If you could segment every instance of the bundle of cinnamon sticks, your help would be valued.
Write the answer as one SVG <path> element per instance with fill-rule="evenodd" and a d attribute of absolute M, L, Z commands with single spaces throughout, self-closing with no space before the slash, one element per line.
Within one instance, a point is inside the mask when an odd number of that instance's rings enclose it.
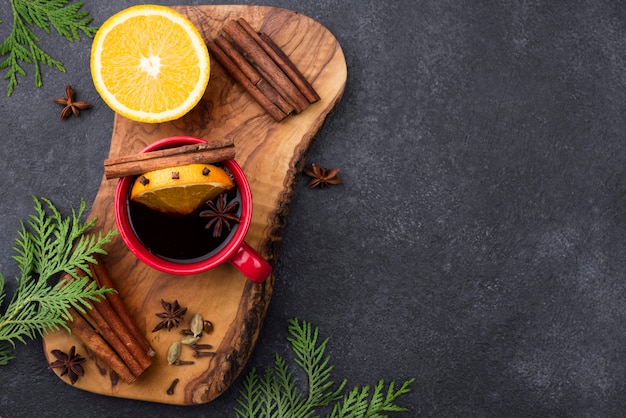
<path fill-rule="evenodd" d="M 313 87 L 279 46 L 266 33 L 257 33 L 244 18 L 226 22 L 220 34 L 213 41 L 208 43 L 208 47 L 213 57 L 217 59 L 228 72 L 276 121 L 280 121 L 292 113 L 299 113 L 306 109 L 309 105 L 318 101 L 320 97 Z"/>
<path fill-rule="evenodd" d="M 93 310 L 86 309 L 83 314 L 73 308 L 69 309 L 73 319 L 67 323 L 73 335 L 79 338 L 83 343 L 89 349 L 104 362 L 121 378 L 130 384 L 146 371 L 151 364 L 155 352 L 130 315 L 123 301 L 118 293 L 109 293 L 99 302 L 93 303 Z M 91 275 L 98 285 L 114 288 L 114 284 L 99 259 L 97 264 L 90 264 Z M 71 275 L 67 274 L 61 279 L 67 281 L 72 280 Z M 80 275 L 85 274 L 81 270 Z"/>

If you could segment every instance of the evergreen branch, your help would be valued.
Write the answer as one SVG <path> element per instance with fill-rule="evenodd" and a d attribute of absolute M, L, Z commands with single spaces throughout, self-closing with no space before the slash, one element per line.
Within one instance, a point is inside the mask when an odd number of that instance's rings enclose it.
<path fill-rule="evenodd" d="M 0 315 L 0 365 L 5 364 L 11 359 L 11 352 L 18 342 L 24 343 L 48 332 L 63 328 L 68 329 L 66 323 L 71 317 L 69 310 L 72 307 L 82 312 L 92 308 L 92 304 L 114 290 L 109 288 L 101 288 L 88 276 L 79 278 L 74 271 L 78 268 L 89 273 L 88 262 L 95 262 L 94 254 L 104 254 L 103 246 L 108 243 L 117 232 L 112 231 L 103 236 L 101 232 L 92 237 L 84 235 L 96 221 L 80 222 L 86 206 L 83 199 L 77 213 L 72 207 L 72 216 L 64 218 L 52 203 L 47 199 L 33 197 L 35 214 L 30 215 L 29 221 L 23 222 L 14 249 L 17 254 L 13 257 L 18 263 L 20 276 L 16 278 L 17 287 L 4 313 Z M 49 280 L 56 275 L 64 272 L 72 274 L 75 279 L 69 282 L 50 285 Z M 0 305 L 4 298 L 4 278 L 0 273 Z"/>
<path fill-rule="evenodd" d="M 280 390 L 276 388 L 275 383 L 273 371 L 272 369 L 267 369 L 263 379 L 260 382 L 261 388 L 261 392 L 265 395 L 261 398 L 263 407 L 264 408 L 262 411 L 261 416 L 267 417 L 276 416 L 274 411 L 277 411 L 279 406 L 278 404 L 279 394 Z"/>
<path fill-rule="evenodd" d="M 361 388 L 357 387 L 344 396 L 342 403 L 336 404 L 330 416 L 332 418 L 344 418 L 363 417 L 366 411 L 369 387 L 367 386 Z"/>
<path fill-rule="evenodd" d="M 261 396 L 261 392 L 259 388 L 259 380 L 256 373 L 256 369 L 254 367 L 247 375 L 243 383 L 244 389 L 241 393 L 241 398 L 237 399 L 237 402 L 242 409 L 235 407 L 236 418 L 252 417 L 256 417 L 260 416 L 260 410 L 262 406 L 260 400 Z"/>
<path fill-rule="evenodd" d="M 331 372 L 333 367 L 328 365 L 330 358 L 324 356 L 328 341 L 327 337 L 318 347 L 317 344 L 319 331 L 317 328 L 313 329 L 310 323 L 303 320 L 301 324 L 296 318 L 289 321 L 288 331 L 293 336 L 288 339 L 294 352 L 297 357 L 295 361 L 298 365 L 304 369 L 308 377 L 309 391 L 309 395 L 307 400 L 297 412 L 300 413 L 304 410 L 312 409 L 319 406 L 323 406 L 339 399 L 347 381 L 344 379 L 336 390 L 327 392 L 334 384 L 330 379 Z"/>
<path fill-rule="evenodd" d="M 0 271 L 0 305 L 1 307 L 3 303 L 6 295 L 5 291 L 5 287 L 6 281 L 3 274 Z"/>
<path fill-rule="evenodd" d="M 24 65 L 31 64 L 35 67 L 35 86 L 42 87 L 41 64 L 62 72 L 66 71 L 62 62 L 53 58 L 39 46 L 40 39 L 33 30 L 35 26 L 50 35 L 52 26 L 58 34 L 70 42 L 81 40 L 81 33 L 92 39 L 99 28 L 90 25 L 93 20 L 87 11 L 80 11 L 85 2 L 78 2 L 68 5 L 69 0 L 10 0 L 13 16 L 13 25 L 10 34 L 0 45 L 0 56 L 8 55 L 0 64 L 0 70 L 7 69 L 3 79 L 8 80 L 7 96 L 11 96 L 18 83 L 18 75 L 26 78 L 27 74 Z"/>
<path fill-rule="evenodd" d="M 369 386 L 353 388 L 348 394 L 341 396 L 346 383 L 345 378 L 340 384 L 338 388 L 333 390 L 334 385 L 330 378 L 332 367 L 328 366 L 329 358 L 325 354 L 328 338 L 318 344 L 319 331 L 306 321 L 300 322 L 296 319 L 291 319 L 288 328 L 291 336 L 288 340 L 296 357 L 296 362 L 307 374 L 309 385 L 308 397 L 304 397 L 298 390 L 288 366 L 281 356 L 276 354 L 274 367 L 266 370 L 262 380 L 257 376 L 256 369 L 252 369 L 246 377 L 235 410 L 237 418 L 274 418 L 289 417 L 308 418 L 314 416 L 315 408 L 329 406 L 334 403 L 332 411 L 327 418 L 380 418 L 385 416 L 380 413 L 408 411 L 395 403 L 399 397 L 409 392 L 414 379 L 407 380 L 396 392 L 393 381 L 389 385 L 385 396 L 383 394 L 385 385 L 383 379 L 376 384 L 370 400 Z"/>
<path fill-rule="evenodd" d="M 374 388 L 371 400 L 369 400 L 369 386 L 365 386 L 361 388 L 354 388 L 349 394 L 345 395 L 341 403 L 336 404 L 329 418 L 378 418 L 383 417 L 380 412 L 403 412 L 408 410 L 395 404 L 395 400 L 402 395 L 410 392 L 409 386 L 413 383 L 414 379 L 410 379 L 404 383 L 398 391 L 394 391 L 394 382 L 390 383 L 385 397 L 383 397 L 384 381 L 380 380 Z"/>
<path fill-rule="evenodd" d="M 0 366 L 5 365 L 12 359 L 15 357 L 13 356 L 12 355 L 12 350 L 10 346 L 2 345 L 0 345 Z"/>
<path fill-rule="evenodd" d="M 277 395 L 279 416 L 291 412 L 296 416 L 307 418 L 315 412 L 311 409 L 309 414 L 305 412 L 307 409 L 306 402 L 297 390 L 296 384 L 292 377 L 288 367 L 285 361 L 280 355 L 276 354 L 275 359 L 275 370 Z"/>

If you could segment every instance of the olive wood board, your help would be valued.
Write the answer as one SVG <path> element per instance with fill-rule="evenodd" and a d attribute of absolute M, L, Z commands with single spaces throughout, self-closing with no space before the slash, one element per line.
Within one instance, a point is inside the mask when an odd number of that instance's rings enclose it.
<path fill-rule="evenodd" d="M 213 39 L 226 21 L 244 17 L 254 29 L 267 33 L 280 46 L 315 88 L 321 99 L 299 114 L 294 114 L 277 123 L 230 77 L 216 60 L 212 59 L 210 81 L 202 100 L 190 113 L 175 121 L 157 124 L 138 123 L 115 114 L 109 158 L 132 154 L 162 138 L 184 135 L 206 138 L 233 138 L 236 149 L 236 159 L 248 177 L 253 197 L 253 215 L 246 241 L 275 266 L 279 247 L 289 208 L 308 148 L 329 114 L 340 100 L 346 84 L 347 70 L 343 51 L 334 36 L 317 21 L 291 10 L 264 6 L 218 5 L 174 6 L 195 24 L 207 42 Z M 73 387 L 104 395 L 178 405 L 202 404 L 213 400 L 225 391 L 239 375 L 248 360 L 256 342 L 268 308 L 275 280 L 274 273 L 262 284 L 251 283 L 231 265 L 225 264 L 199 275 L 175 276 L 154 270 L 136 259 L 118 236 L 106 248 L 108 253 L 102 261 L 135 321 L 157 353 L 147 371 L 131 384 L 113 378 L 101 361 L 93 357 L 84 363 L 85 373 Z M 192 366 L 168 366 L 166 356 L 169 345 L 181 338 L 180 331 L 195 312 L 214 323 L 214 332 L 203 336 L 200 342 L 213 345 L 215 357 L 194 359 L 188 347 L 183 347 L 180 359 L 196 361 Z M 88 218 L 97 218 L 96 230 L 107 231 L 116 228 L 113 207 L 114 191 L 118 180 L 107 180 L 104 175 Z M 150 331 L 158 323 L 162 300 L 177 301 L 188 308 L 184 324 L 171 330 Z M 68 350 L 73 344 L 85 358 L 89 355 L 80 341 L 64 329 L 43 336 L 44 353 L 50 363 L 54 360 L 49 352 L 54 349 Z M 180 379 L 173 395 L 165 392 L 174 379 Z M 66 375 L 62 380 L 69 384 Z"/>

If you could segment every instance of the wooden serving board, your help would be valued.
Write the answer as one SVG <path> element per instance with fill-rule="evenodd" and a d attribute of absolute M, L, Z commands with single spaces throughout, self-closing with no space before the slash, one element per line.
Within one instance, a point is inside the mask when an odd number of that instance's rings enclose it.
<path fill-rule="evenodd" d="M 213 39 L 227 20 L 243 17 L 257 30 L 267 33 L 284 50 L 321 96 L 321 100 L 300 113 L 277 123 L 227 74 L 216 60 L 212 60 L 210 81 L 203 99 L 189 114 L 176 121 L 159 124 L 143 124 L 115 115 L 109 158 L 136 153 L 152 142 L 169 136 L 188 135 L 209 139 L 223 137 L 233 138 L 236 148 L 236 158 L 249 179 L 254 203 L 252 220 L 246 241 L 260 252 L 271 264 L 275 265 L 282 234 L 298 175 L 303 167 L 305 154 L 325 119 L 341 98 L 346 83 L 347 71 L 344 55 L 336 39 L 325 27 L 308 17 L 290 10 L 261 6 L 178 6 L 174 7 L 189 17 L 208 41 Z M 275 279 L 273 273 L 264 284 L 252 284 L 230 265 L 223 265 L 206 273 L 190 276 L 173 276 L 154 270 L 140 262 L 130 253 L 120 237 L 107 247 L 108 254 L 103 262 L 129 310 L 157 353 L 150 368 L 132 384 L 112 379 L 109 370 L 94 357 L 85 363 L 85 374 L 74 387 L 104 395 L 180 405 L 207 403 L 223 393 L 238 376 L 253 350 L 269 304 Z M 197 312 L 214 323 L 214 332 L 202 337 L 201 342 L 214 345 L 216 354 L 213 358 L 199 358 L 192 366 L 168 366 L 165 353 L 172 342 L 180 339 L 179 329 L 150 332 L 159 321 L 155 314 L 162 311 L 160 300 L 175 301 L 189 308 L 185 321 Z M 89 216 L 98 218 L 97 228 L 106 231 L 115 228 L 113 200 L 117 180 L 105 180 L 104 175 Z M 73 344 L 84 357 L 88 354 L 79 340 L 63 330 L 44 336 L 44 351 L 49 363 L 54 360 L 49 353 L 53 349 L 68 350 Z M 172 396 L 165 393 L 169 385 L 176 378 L 180 379 Z M 181 359 L 194 360 L 188 347 L 183 347 Z"/>

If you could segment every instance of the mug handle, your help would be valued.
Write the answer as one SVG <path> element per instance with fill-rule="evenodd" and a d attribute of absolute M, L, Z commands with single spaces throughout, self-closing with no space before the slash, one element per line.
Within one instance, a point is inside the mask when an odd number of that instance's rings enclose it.
<path fill-rule="evenodd" d="M 255 283 L 262 283 L 271 274 L 272 268 L 270 264 L 254 249 L 244 241 L 242 241 L 241 245 L 231 256 L 228 261 L 251 281 Z"/>

